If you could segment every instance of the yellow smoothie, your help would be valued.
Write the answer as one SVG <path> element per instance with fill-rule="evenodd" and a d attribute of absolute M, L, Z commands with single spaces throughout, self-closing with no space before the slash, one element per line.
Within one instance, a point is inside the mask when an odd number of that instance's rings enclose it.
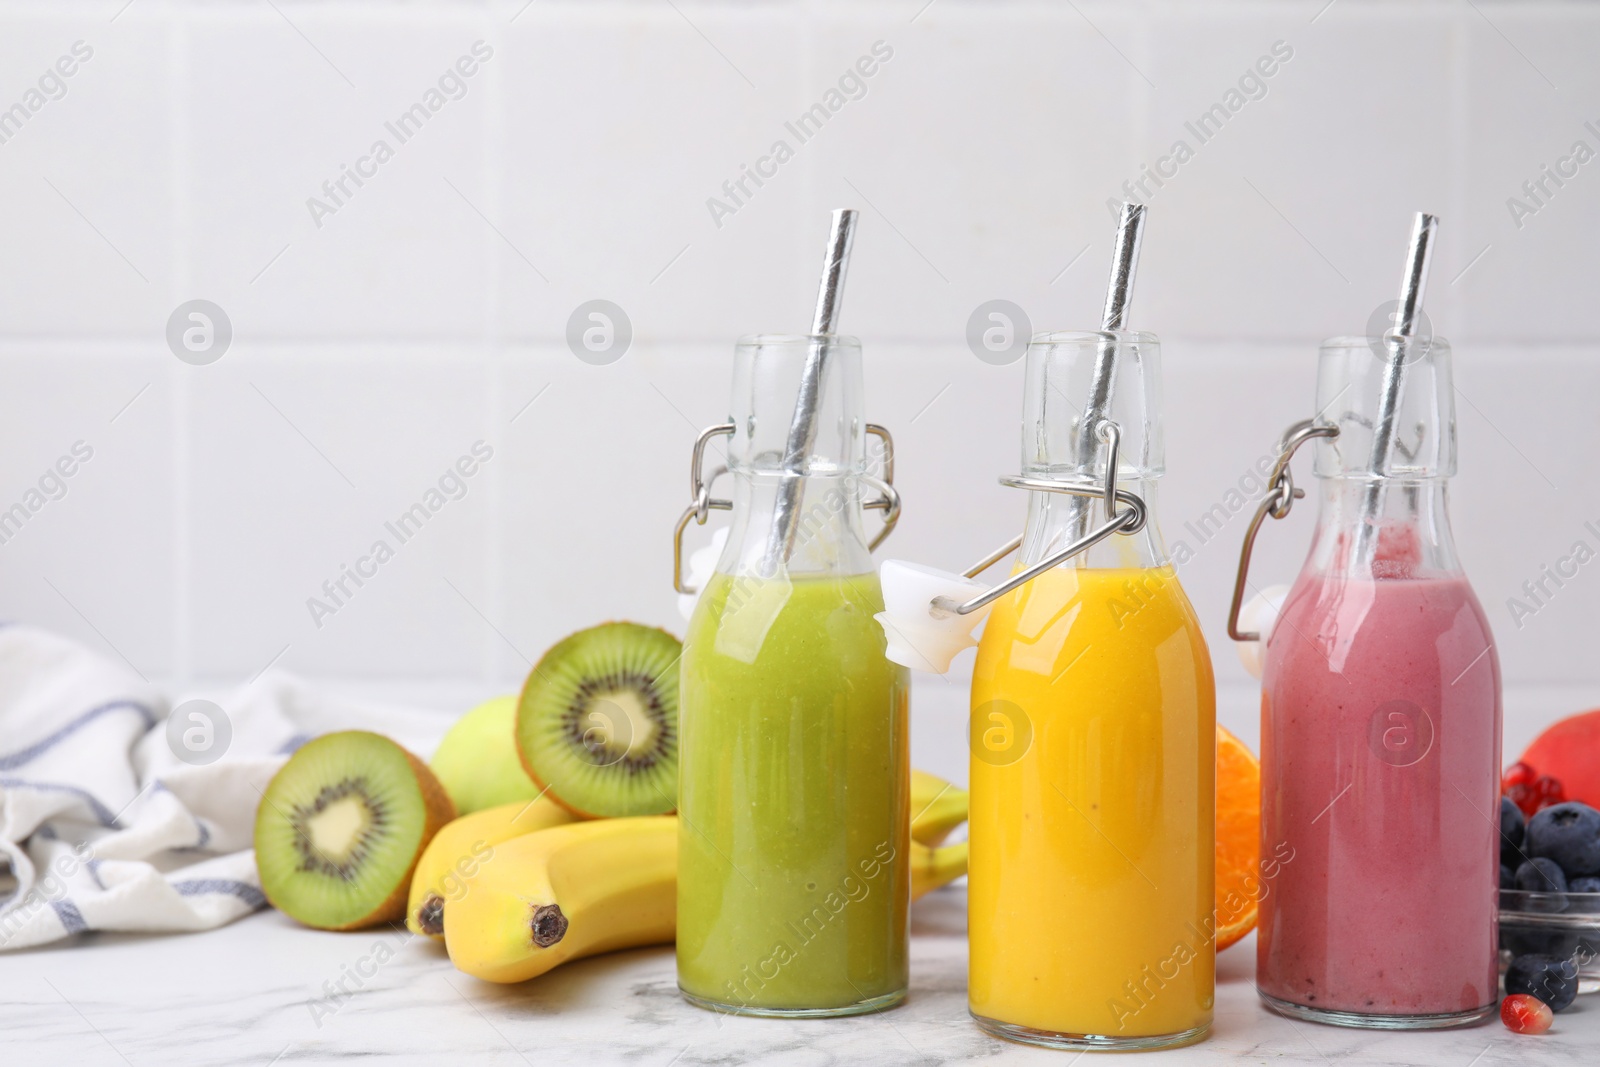
<path fill-rule="evenodd" d="M 1203 1034 L 1211 1022 L 1214 992 L 1213 901 L 1215 694 L 1210 661 L 1197 618 L 1171 567 L 1091 569 L 1066 565 L 1049 571 L 997 601 L 981 638 L 973 679 L 969 899 L 969 1004 L 978 1019 L 1050 1034 L 1134 1039 Z"/>

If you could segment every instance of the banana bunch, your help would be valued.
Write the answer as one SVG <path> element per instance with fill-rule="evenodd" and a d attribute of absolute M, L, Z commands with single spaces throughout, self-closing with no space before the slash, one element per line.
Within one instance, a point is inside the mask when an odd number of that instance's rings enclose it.
<path fill-rule="evenodd" d="M 544 801 L 510 805 L 460 818 L 442 829 L 419 862 L 411 893 L 406 922 L 416 932 L 443 937 L 452 962 L 463 972 L 491 982 L 517 982 L 536 977 L 564 962 L 609 951 L 674 941 L 676 916 L 677 817 L 651 816 L 572 822 L 536 807 Z M 966 873 L 967 843 L 939 846 L 967 815 L 967 793 L 934 776 L 913 771 L 911 789 L 911 838 L 909 861 L 912 900 Z"/>
<path fill-rule="evenodd" d="M 544 795 L 529 802 L 514 802 L 458 817 L 441 828 L 420 856 L 411 880 L 405 923 L 412 933 L 443 939 L 443 914 L 446 903 L 459 900 L 469 879 L 502 843 L 529 833 L 572 822 L 571 814 Z"/>
<path fill-rule="evenodd" d="M 910 898 L 915 900 L 967 873 L 968 844 L 964 841 L 951 845 L 942 844 L 950 833 L 968 818 L 969 793 L 934 775 L 913 769 L 910 783 L 910 839 L 909 860 L 911 885 Z"/>
<path fill-rule="evenodd" d="M 913 769 L 911 773 L 910 791 L 911 833 L 912 840 L 932 848 L 941 845 L 951 831 L 968 819 L 969 793 L 936 775 Z"/>
<path fill-rule="evenodd" d="M 444 941 L 456 968 L 486 981 L 516 982 L 535 977 L 568 960 L 622 948 L 671 942 L 676 934 L 677 817 L 643 816 L 577 822 L 518 837 L 501 845 L 468 884 L 460 899 L 449 905 Z"/>

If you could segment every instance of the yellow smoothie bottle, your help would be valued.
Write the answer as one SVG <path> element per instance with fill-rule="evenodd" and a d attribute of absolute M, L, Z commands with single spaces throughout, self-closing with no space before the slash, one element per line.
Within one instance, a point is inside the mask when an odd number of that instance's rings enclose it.
<path fill-rule="evenodd" d="M 1163 470 L 1158 340 L 1124 328 L 1145 215 L 1141 205 L 1123 207 L 1101 331 L 1036 334 L 1026 349 L 1022 474 L 1000 481 L 1030 494 L 1025 532 L 960 576 L 893 560 L 882 567 L 887 655 L 894 663 L 942 673 L 984 620 L 973 675 L 970 722 L 969 1009 L 981 1029 L 1011 1040 L 1057 1048 L 1127 1050 L 1157 1048 L 1200 1040 L 1211 1026 L 1214 997 L 1215 692 L 1207 646 L 1154 520 L 1155 489 Z M 972 579 L 1016 550 L 1013 575 L 991 588 Z"/>
<path fill-rule="evenodd" d="M 1036 565 L 1136 509 L 1144 513 L 1099 542 L 996 599 L 978 647 L 971 697 L 969 936 L 969 1008 L 982 1028 L 1001 1037 L 1055 1047 L 1137 1049 L 1188 1043 L 1206 1035 L 1213 1010 L 1214 682 L 1207 647 L 1154 520 L 1155 487 L 1163 465 L 1159 404 L 1159 342 L 1150 334 L 1111 332 L 1036 335 L 1028 351 L 1022 487 L 1033 487 L 1017 570 Z M 1096 431 L 1083 433 L 1090 381 L 1109 358 L 1109 390 Z M 1118 503 L 1109 517 L 1105 498 L 1064 493 L 1060 487 L 1105 485 L 1108 459 L 1114 466 Z"/>
<path fill-rule="evenodd" d="M 1152 335 L 1124 330 L 1144 208 L 1124 204 L 1101 331 L 1036 334 L 1026 350 L 1022 474 L 1000 481 L 1030 494 L 1025 532 L 960 576 L 905 561 L 887 561 L 881 569 L 887 658 L 910 668 L 943 673 L 983 620 L 970 697 L 969 1010 L 982 1030 L 1014 1041 L 1065 1049 L 1140 1050 L 1184 1044 L 1204 1038 L 1211 1025 L 1214 999 L 1215 688 L 1201 627 L 1175 573 L 1187 550 L 1171 559 L 1154 520 L 1156 485 L 1163 472 L 1159 341 Z M 974 578 L 1016 550 L 1013 575 L 990 588 Z"/>

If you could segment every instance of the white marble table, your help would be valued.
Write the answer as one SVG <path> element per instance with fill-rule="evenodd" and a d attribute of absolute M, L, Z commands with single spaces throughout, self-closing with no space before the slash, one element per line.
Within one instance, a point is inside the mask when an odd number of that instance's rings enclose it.
<path fill-rule="evenodd" d="M 675 1067 L 708 1064 L 832 1065 L 939 1065 L 974 1062 L 1067 1064 L 1078 1055 L 1025 1048 L 989 1038 L 970 1025 L 965 1008 L 964 895 L 956 887 L 933 894 L 913 908 L 912 995 L 893 1012 L 847 1020 L 783 1021 L 726 1018 L 689 1007 L 676 994 L 672 953 L 664 947 L 578 962 L 517 988 L 484 985 L 453 970 L 439 947 L 390 930 L 343 934 L 308 931 L 270 910 L 218 931 L 170 938 L 98 935 L 71 945 L 0 955 L 0 1047 L 8 1063 L 96 1065 L 278 1064 L 351 1062 L 361 1059 L 436 1067 L 471 1064 Z M 1190 1048 L 1147 1054 L 1169 1065 L 1227 1063 L 1409 1065 L 1469 1067 L 1600 1063 L 1600 995 L 1583 998 L 1540 1039 L 1514 1036 L 1497 1022 L 1462 1031 L 1428 1034 L 1383 1034 L 1289 1022 L 1259 1008 L 1251 983 L 1252 943 L 1247 940 L 1221 956 L 1214 1036 Z"/>

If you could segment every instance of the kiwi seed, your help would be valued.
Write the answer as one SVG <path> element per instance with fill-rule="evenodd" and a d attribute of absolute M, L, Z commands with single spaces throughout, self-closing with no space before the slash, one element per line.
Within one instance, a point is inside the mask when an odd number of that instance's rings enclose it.
<path fill-rule="evenodd" d="M 364 778 L 344 779 L 336 785 L 324 787 L 310 805 L 297 805 L 289 817 L 295 831 L 295 846 L 301 857 L 300 871 L 317 872 L 350 882 L 377 842 L 381 841 L 388 818 L 386 806 L 381 800 L 367 799 L 374 794 Z M 348 847 L 336 860 L 313 847 L 311 833 L 314 820 L 348 797 L 365 807 L 365 821 L 358 826 Z"/>

